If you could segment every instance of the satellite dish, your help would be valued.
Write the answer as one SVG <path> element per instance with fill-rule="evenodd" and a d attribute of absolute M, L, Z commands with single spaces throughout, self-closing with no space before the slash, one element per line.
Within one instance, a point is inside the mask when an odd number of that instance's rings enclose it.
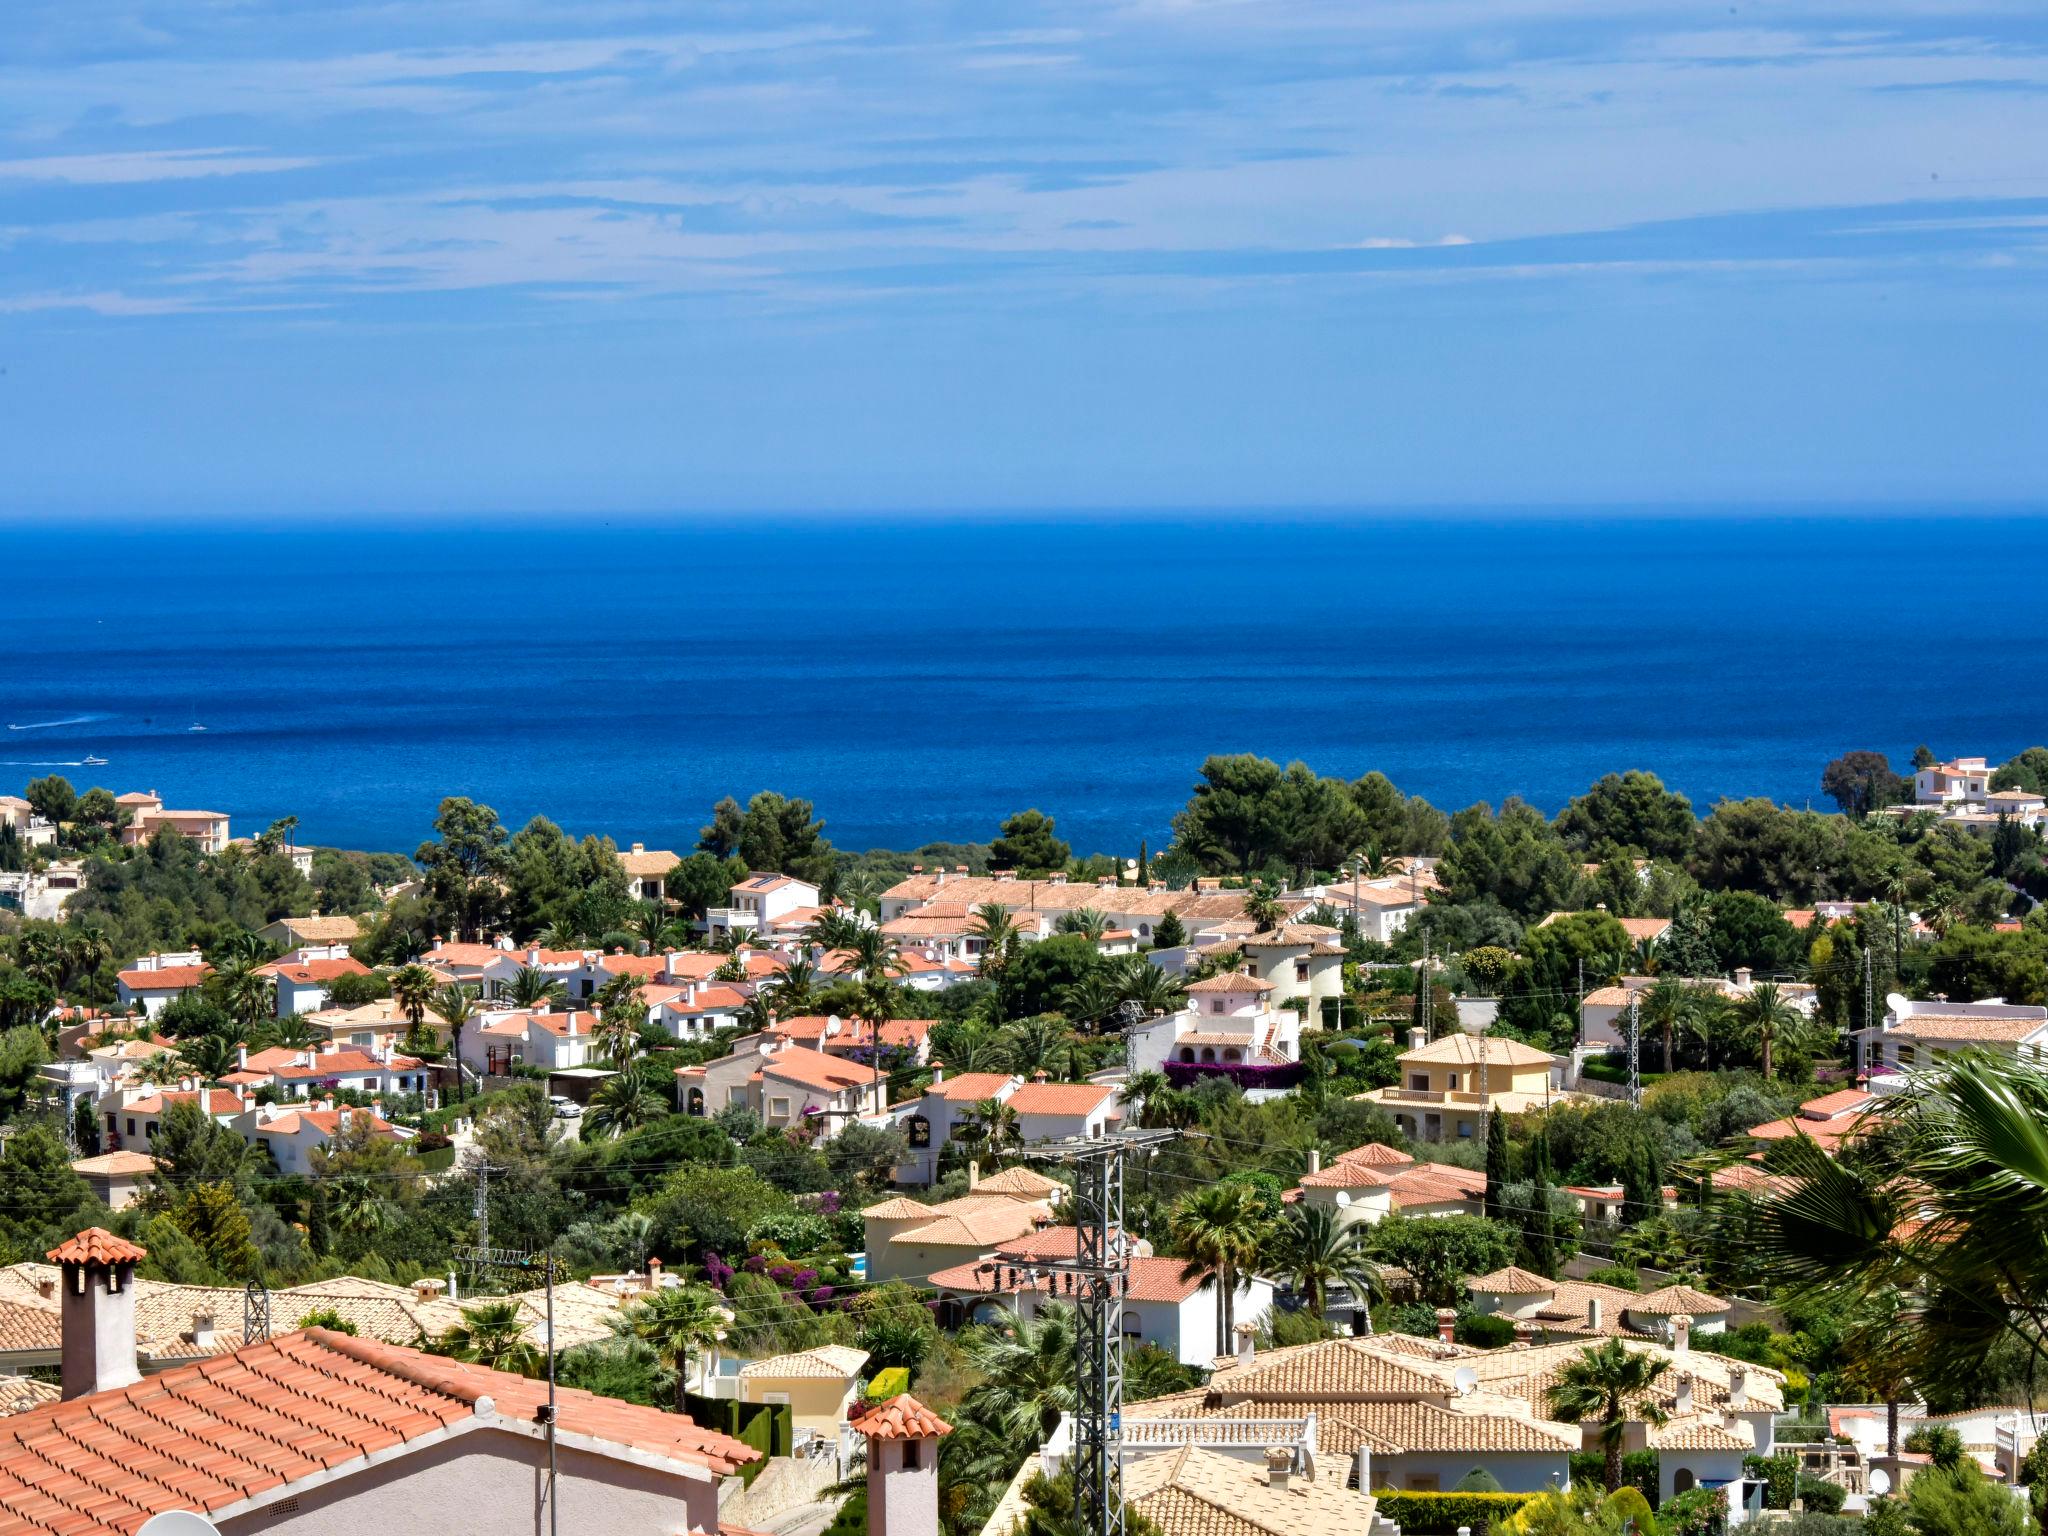
<path fill-rule="evenodd" d="M 1900 1015 L 1910 1010 L 1911 1006 L 1910 1000 L 1898 993 L 1889 993 L 1886 997 L 1887 1010 L 1895 1016 Z"/>
<path fill-rule="evenodd" d="M 1454 1384 L 1460 1396 L 1469 1395 L 1478 1385 L 1477 1371 L 1467 1365 L 1459 1368 L 1454 1373 Z"/>
<path fill-rule="evenodd" d="M 1885 1470 L 1879 1468 L 1871 1470 L 1868 1480 L 1869 1492 L 1874 1496 L 1885 1496 L 1891 1488 L 1891 1477 Z"/>
<path fill-rule="evenodd" d="M 152 1516 L 139 1529 L 136 1536 L 220 1536 L 219 1530 L 211 1521 L 196 1513 L 184 1510 L 167 1510 Z"/>
<path fill-rule="evenodd" d="M 1352 1199 L 1347 1191 L 1339 1191 L 1334 1198 L 1336 1206 L 1340 1209 L 1347 1209 Z"/>

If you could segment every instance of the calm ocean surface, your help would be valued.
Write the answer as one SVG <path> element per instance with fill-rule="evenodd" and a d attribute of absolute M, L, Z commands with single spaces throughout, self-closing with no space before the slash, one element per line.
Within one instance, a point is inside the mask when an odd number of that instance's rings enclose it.
<path fill-rule="evenodd" d="M 231 813 L 240 834 L 295 812 L 309 841 L 411 851 L 444 793 L 485 799 L 512 825 L 543 812 L 570 829 L 685 850 L 717 797 L 774 788 L 814 799 L 836 844 L 857 848 L 988 837 L 1006 813 L 1035 804 L 1082 850 L 1160 847 L 1204 754 L 1247 750 L 1351 776 L 1376 768 L 1448 809 L 1517 792 L 1550 810 L 1608 769 L 1648 768 L 1701 803 L 1756 792 L 1803 804 L 1827 758 L 1847 747 L 2005 754 L 2048 738 L 2040 681 L 2048 612 L 2028 584 L 2048 557 L 2048 520 L 1840 515 L 1823 518 L 1236 518 L 957 522 L 733 521 L 259 528 L 0 525 L 0 726 L 0 782 L 1 790 L 94 752 L 110 764 L 54 772 Z"/>

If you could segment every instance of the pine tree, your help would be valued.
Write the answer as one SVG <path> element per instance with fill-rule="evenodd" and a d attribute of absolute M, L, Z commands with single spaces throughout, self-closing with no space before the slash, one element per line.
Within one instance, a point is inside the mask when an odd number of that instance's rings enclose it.
<path fill-rule="evenodd" d="M 1489 1116 L 1485 1169 L 1487 1178 L 1484 1213 L 1488 1218 L 1498 1220 L 1502 1214 L 1502 1190 L 1511 1178 L 1510 1156 L 1505 1114 L 1494 1113 Z"/>
<path fill-rule="evenodd" d="M 1141 839 L 1137 860 L 1136 883 L 1141 887 L 1149 883 L 1149 860 L 1147 842 Z"/>

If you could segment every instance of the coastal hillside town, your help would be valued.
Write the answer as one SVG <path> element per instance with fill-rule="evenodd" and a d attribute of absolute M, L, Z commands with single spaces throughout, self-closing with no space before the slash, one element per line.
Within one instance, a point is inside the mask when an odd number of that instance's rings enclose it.
<path fill-rule="evenodd" d="M 39 778 L 0 798 L 0 1532 L 131 1532 L 174 1510 L 231 1533 L 369 1520 L 396 1531 L 617 1530 L 731 1536 L 1096 1536 L 1111 1504 L 1144 1536 L 1782 1531 L 1790 1536 L 2002 1536 L 2048 1525 L 2039 1377 L 2048 1359 L 2048 747 L 1996 762 L 1918 750 L 1906 772 L 1863 750 L 1818 767 L 1828 812 L 1747 798 L 1700 809 L 1643 770 L 1610 772 L 1551 815 L 1516 798 L 1447 813 L 1373 773 L 1352 781 L 1244 755 L 1207 759 L 1166 836 L 1078 855 L 1043 811 L 1020 809 L 981 841 L 857 853 L 834 848 L 812 804 L 773 790 L 718 802 L 693 837 L 584 835 L 450 796 L 412 853 L 335 849 L 289 817 L 257 831 L 159 795 Z"/>

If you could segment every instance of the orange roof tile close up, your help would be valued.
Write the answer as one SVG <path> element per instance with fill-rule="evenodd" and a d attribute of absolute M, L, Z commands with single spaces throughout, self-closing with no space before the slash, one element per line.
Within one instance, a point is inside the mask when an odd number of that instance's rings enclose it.
<path fill-rule="evenodd" d="M 906 1392 L 874 1406 L 854 1420 L 854 1427 L 870 1439 L 936 1438 L 951 1433 L 953 1427 Z"/>
<path fill-rule="evenodd" d="M 147 1377 L 134 1385 L 86 1395 L 0 1419 L 0 1530 L 56 1536 L 130 1536 L 147 1517 L 168 1509 L 221 1510 L 486 1415 L 522 1433 L 546 1400 L 546 1383 L 365 1338 L 311 1328 Z M 761 1453 L 679 1415 L 562 1388 L 557 1415 L 563 1430 L 724 1475 Z"/>
<path fill-rule="evenodd" d="M 102 1228 L 94 1227 L 85 1230 L 48 1252 L 46 1256 L 50 1262 L 61 1264 L 93 1264 L 110 1265 L 137 1262 L 147 1256 L 147 1250 Z"/>

